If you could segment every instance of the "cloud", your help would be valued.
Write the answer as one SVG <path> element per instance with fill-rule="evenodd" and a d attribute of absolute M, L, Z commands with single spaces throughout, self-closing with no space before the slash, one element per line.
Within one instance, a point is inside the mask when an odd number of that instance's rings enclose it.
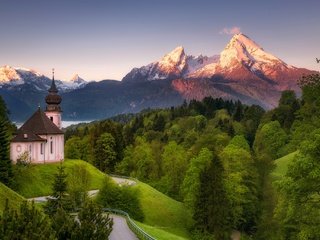
<path fill-rule="evenodd" d="M 241 33 L 241 28 L 236 26 L 229 28 L 225 28 L 220 31 L 219 34 L 233 35 Z"/>

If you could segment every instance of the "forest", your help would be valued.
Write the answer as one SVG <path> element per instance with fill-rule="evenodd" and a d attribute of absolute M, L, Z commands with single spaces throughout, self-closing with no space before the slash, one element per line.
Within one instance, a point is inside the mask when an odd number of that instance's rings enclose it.
<path fill-rule="evenodd" d="M 94 165 L 103 172 L 133 177 L 150 185 L 165 194 L 183 203 L 191 214 L 194 221 L 190 230 L 193 239 L 213 239 L 220 240 L 229 239 L 232 231 L 241 231 L 241 239 L 286 239 L 291 240 L 320 239 L 320 184 L 320 75 L 315 74 L 302 77 L 299 81 L 302 93 L 299 97 L 291 90 L 283 91 L 277 107 L 267 112 L 258 105 L 247 106 L 238 101 L 218 99 L 207 97 L 200 101 L 184 102 L 182 106 L 165 109 L 148 109 L 136 114 L 122 115 L 110 119 L 72 126 L 65 130 L 65 157 L 69 159 L 81 159 Z M 1 149 L 0 181 L 9 186 L 14 184 L 10 182 L 14 175 L 7 162 L 3 161 L 5 155 Z M 293 156 L 288 163 L 287 167 L 281 176 L 274 174 L 279 159 L 289 156 Z M 8 119 L 1 119 L 0 129 L 6 136 L 12 134 L 12 125 L 8 123 Z M 0 111 L 7 111 L 5 107 L 0 107 Z"/>

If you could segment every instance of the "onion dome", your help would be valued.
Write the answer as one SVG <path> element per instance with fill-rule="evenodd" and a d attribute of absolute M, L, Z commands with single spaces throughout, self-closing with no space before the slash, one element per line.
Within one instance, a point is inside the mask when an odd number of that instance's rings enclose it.
<path fill-rule="evenodd" d="M 61 111 L 59 104 L 61 103 L 62 99 L 60 95 L 58 95 L 58 91 L 55 84 L 54 75 L 54 70 L 53 72 L 53 76 L 51 86 L 48 91 L 50 93 L 46 96 L 45 100 L 47 104 L 47 111 Z"/>
<path fill-rule="evenodd" d="M 46 103 L 49 104 L 60 104 L 62 100 L 61 96 L 60 96 L 56 94 L 48 94 L 45 99 Z"/>

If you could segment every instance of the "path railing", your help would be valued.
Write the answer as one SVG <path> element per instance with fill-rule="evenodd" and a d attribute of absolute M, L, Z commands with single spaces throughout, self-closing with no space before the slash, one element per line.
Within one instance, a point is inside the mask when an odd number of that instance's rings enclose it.
<path fill-rule="evenodd" d="M 130 229 L 136 234 L 139 239 L 146 240 L 155 240 L 157 239 L 151 236 L 143 230 L 132 220 L 127 212 L 121 210 L 108 208 L 103 208 L 103 211 L 111 213 L 118 215 L 124 216 L 126 219 L 126 221 Z"/>

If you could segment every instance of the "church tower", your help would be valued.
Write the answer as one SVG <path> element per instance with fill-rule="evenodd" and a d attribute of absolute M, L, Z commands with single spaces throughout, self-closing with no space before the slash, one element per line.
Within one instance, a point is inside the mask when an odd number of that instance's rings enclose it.
<path fill-rule="evenodd" d="M 45 113 L 48 118 L 60 129 L 62 128 L 61 119 L 61 109 L 60 104 L 62 100 L 62 98 L 58 95 L 58 91 L 55 84 L 54 75 L 54 68 L 52 74 L 53 74 L 51 86 L 49 90 L 48 89 L 49 94 L 46 96 L 45 100 L 47 104 Z"/>

